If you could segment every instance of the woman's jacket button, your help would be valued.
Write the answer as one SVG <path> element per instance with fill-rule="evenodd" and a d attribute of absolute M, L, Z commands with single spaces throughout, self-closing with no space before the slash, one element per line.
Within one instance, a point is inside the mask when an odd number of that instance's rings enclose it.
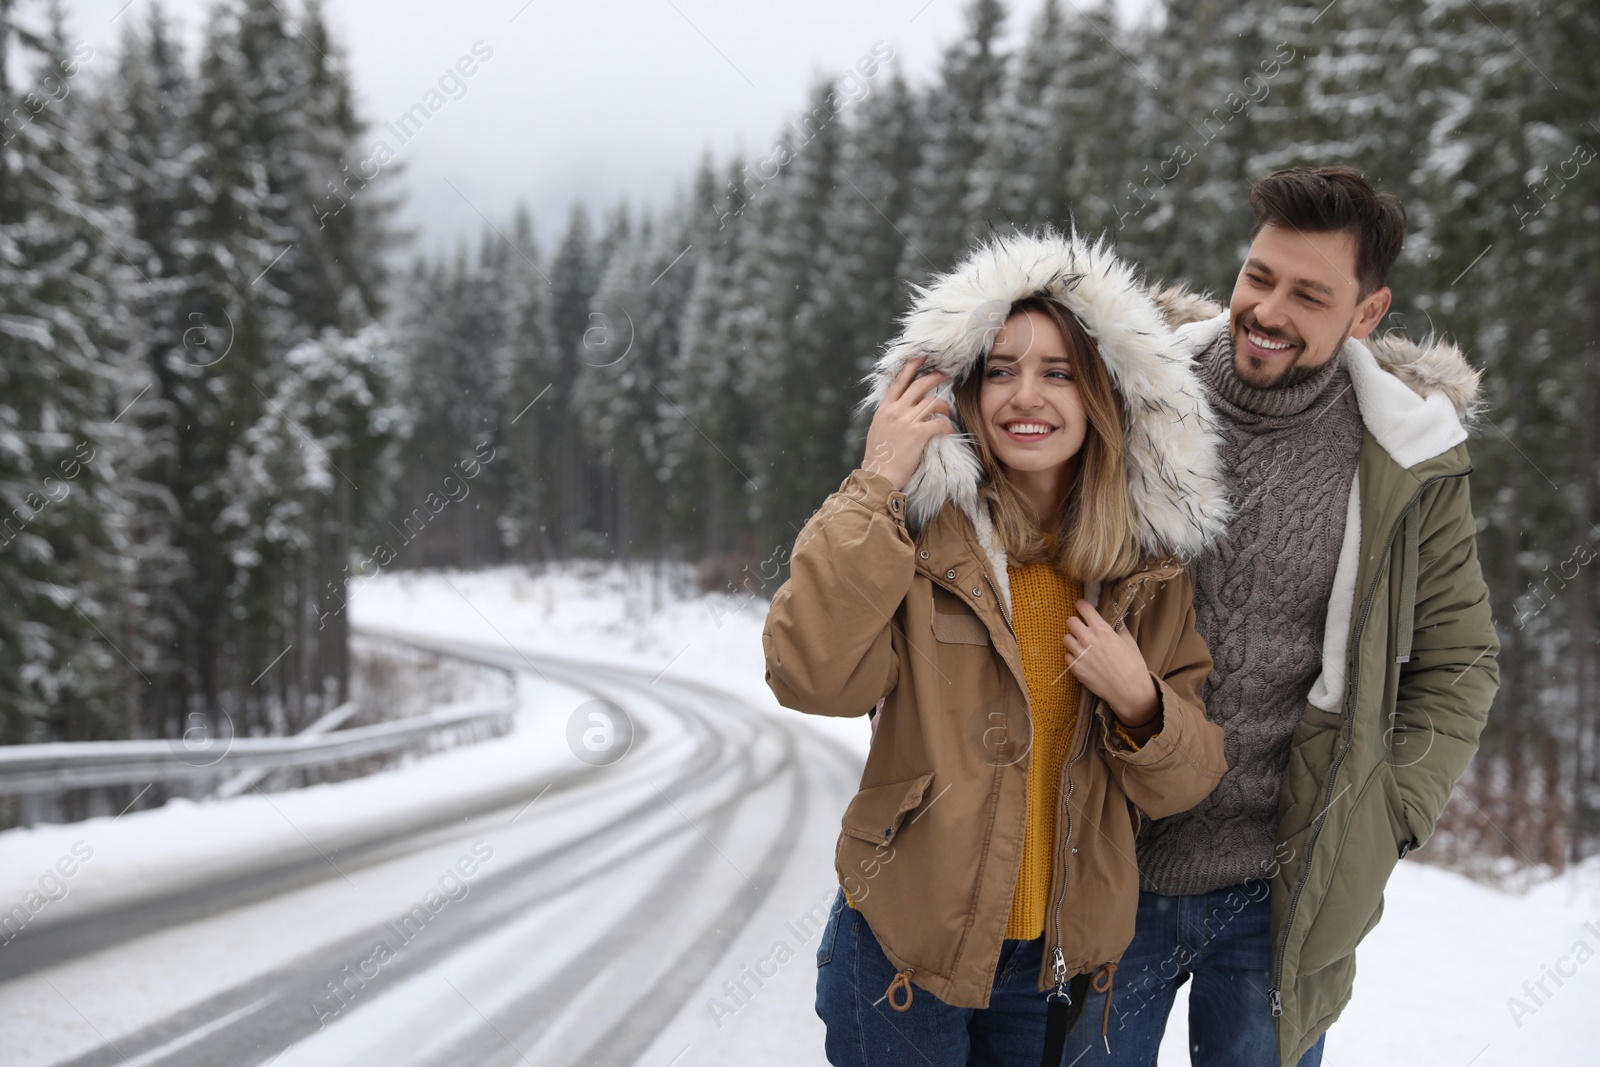
<path fill-rule="evenodd" d="M 956 571 L 952 569 L 947 571 L 946 578 L 952 580 L 956 578 Z"/>
<path fill-rule="evenodd" d="M 900 502 L 898 498 L 891 498 L 889 502 L 891 511 L 897 513 L 900 511 Z"/>
<path fill-rule="evenodd" d="M 972 590 L 972 595 L 975 597 L 981 597 L 982 593 L 981 591 L 981 587 L 974 587 Z"/>
<path fill-rule="evenodd" d="M 919 558 L 926 560 L 928 559 L 930 554 L 927 549 L 922 549 L 919 553 Z"/>

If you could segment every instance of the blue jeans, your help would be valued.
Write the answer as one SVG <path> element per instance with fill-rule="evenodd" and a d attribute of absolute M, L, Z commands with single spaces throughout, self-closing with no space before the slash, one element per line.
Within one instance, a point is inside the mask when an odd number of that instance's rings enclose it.
<path fill-rule="evenodd" d="M 1044 993 L 1036 991 L 1045 939 L 1003 940 L 988 1009 L 954 1008 L 920 987 L 914 989 L 909 1011 L 896 1012 L 883 997 L 896 973 L 861 913 L 845 903 L 842 890 L 837 895 L 819 943 L 816 1012 L 827 1027 L 825 1048 L 828 1062 L 836 1067 L 1037 1067 L 1043 1055 L 1047 1005 Z"/>
<path fill-rule="evenodd" d="M 1178 987 L 1191 978 L 1188 1042 L 1192 1067 L 1279 1067 L 1278 1045 L 1268 997 L 1272 977 L 1269 882 L 1254 881 L 1208 893 L 1178 897 L 1141 892 L 1134 939 L 1118 965 L 1113 988 L 1108 1053 L 1099 1033 L 1105 994 L 1089 993 L 1082 1018 L 1096 1022 L 1078 1026 L 1068 1040 L 1065 1062 L 1070 1067 L 1153 1067 Z M 1299 1060 L 1299 1067 L 1320 1067 L 1324 1036 Z"/>

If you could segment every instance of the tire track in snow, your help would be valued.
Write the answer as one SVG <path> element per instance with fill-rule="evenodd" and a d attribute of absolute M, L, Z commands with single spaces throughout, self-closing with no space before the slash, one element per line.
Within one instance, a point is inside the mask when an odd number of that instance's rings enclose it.
<path fill-rule="evenodd" d="M 510 868 L 472 883 L 477 905 L 443 914 L 426 944 L 411 944 L 380 973 L 353 1008 L 357 1019 L 361 1008 L 410 977 L 426 973 L 481 939 L 492 938 L 507 919 L 565 886 L 569 892 L 620 871 L 686 836 L 690 846 L 658 876 L 641 901 L 659 912 L 665 888 L 717 859 L 715 842 L 723 842 L 741 803 L 785 773 L 791 777 L 787 815 L 755 870 L 765 890 L 740 884 L 716 931 L 699 930 L 686 953 L 639 994 L 624 1024 L 578 1056 L 609 1060 L 620 1051 L 641 1051 L 671 1018 L 764 900 L 794 843 L 806 813 L 807 786 L 794 761 L 795 738 L 787 728 L 744 708 L 710 687 L 668 682 L 665 690 L 642 686 L 622 673 L 545 660 L 544 667 L 578 689 L 599 695 L 604 690 L 589 674 L 656 699 L 698 734 L 699 744 L 662 791 L 670 796 L 688 784 L 675 801 L 697 811 L 698 831 L 689 825 L 666 826 L 647 850 L 594 863 L 574 882 L 568 865 L 602 853 L 619 829 L 653 813 L 666 817 L 653 795 L 627 809 L 598 830 L 520 859 Z M 322 984 L 344 964 L 365 956 L 382 926 L 347 936 L 288 965 L 223 992 L 71 1062 L 76 1067 L 123 1062 L 123 1052 L 164 1064 L 249 1063 L 315 1033 L 317 1026 L 306 992 L 323 993 Z M 499 1031 L 526 1035 L 561 1010 L 562 995 L 614 962 L 615 948 L 634 939 L 650 908 L 636 906 L 610 925 L 553 976 L 535 984 L 450 1049 L 451 1062 L 484 1062 L 499 1053 L 521 1062 Z M 738 759 L 716 768 L 725 747 L 722 730 L 739 721 L 752 728 L 752 739 Z M 681 690 L 723 707 L 726 721 L 714 725 L 688 703 L 667 696 L 669 690 Z M 783 756 L 766 773 L 754 774 L 755 750 L 763 739 L 780 741 Z M 691 798 L 719 786 L 730 773 L 741 777 L 731 793 L 701 812 Z M 847 767 L 856 761 L 841 746 L 811 738 Z M 222 1027 L 200 1034 L 232 1013 L 241 1013 Z"/>

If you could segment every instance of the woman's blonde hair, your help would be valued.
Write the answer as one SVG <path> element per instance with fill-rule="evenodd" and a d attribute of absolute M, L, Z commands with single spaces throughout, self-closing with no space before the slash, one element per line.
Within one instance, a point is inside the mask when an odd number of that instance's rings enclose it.
<path fill-rule="evenodd" d="M 1099 349 L 1076 316 L 1058 301 L 1038 295 L 1013 303 L 1006 319 L 1026 311 L 1038 311 L 1054 321 L 1066 343 L 1088 424 L 1084 445 L 1073 459 L 1074 477 L 1062 507 L 1048 531 L 1036 527 L 1030 519 L 1030 509 L 994 455 L 980 411 L 980 395 L 985 379 L 987 356 L 956 387 L 957 414 L 964 430 L 971 434 L 985 474 L 979 495 L 990 503 L 998 537 L 1009 558 L 1020 565 L 1050 559 L 1058 569 L 1083 581 L 1116 579 L 1134 571 L 1141 560 L 1136 520 L 1127 487 L 1124 461 L 1123 402 L 1112 383 Z"/>

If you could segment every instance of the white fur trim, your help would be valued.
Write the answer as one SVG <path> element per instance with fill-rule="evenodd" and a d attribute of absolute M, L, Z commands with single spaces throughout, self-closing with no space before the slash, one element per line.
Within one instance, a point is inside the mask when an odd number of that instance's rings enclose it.
<path fill-rule="evenodd" d="M 1004 547 L 996 536 L 989 508 L 980 501 L 967 515 L 973 526 L 979 542 L 990 564 L 1007 619 L 1011 617 L 1011 604 L 1007 556 Z"/>
<path fill-rule="evenodd" d="M 1312 686 L 1308 699 L 1311 704 L 1329 713 L 1338 713 L 1344 700 L 1346 658 L 1360 556 L 1361 524 L 1359 470 L 1352 480 L 1347 508 L 1346 524 L 1335 571 L 1333 586 L 1329 600 L 1322 651 L 1322 671 Z"/>
<path fill-rule="evenodd" d="M 954 384 L 979 368 L 1014 302 L 1038 294 L 1056 299 L 1073 312 L 1095 340 L 1125 407 L 1125 460 L 1130 500 L 1137 519 L 1142 551 L 1191 557 L 1224 532 L 1229 514 L 1222 476 L 1216 420 L 1187 348 L 1179 344 L 1135 272 L 1105 245 L 1047 231 L 1043 234 L 999 236 L 979 247 L 959 266 L 919 289 L 898 337 L 886 347 L 869 379 L 873 388 L 861 407 L 872 410 L 882 401 L 890 381 L 912 356 L 927 355 L 926 367 L 946 372 L 951 378 L 932 392 L 954 408 Z M 967 433 L 934 437 L 905 489 L 910 523 L 921 528 L 952 500 L 978 525 L 981 462 Z"/>

